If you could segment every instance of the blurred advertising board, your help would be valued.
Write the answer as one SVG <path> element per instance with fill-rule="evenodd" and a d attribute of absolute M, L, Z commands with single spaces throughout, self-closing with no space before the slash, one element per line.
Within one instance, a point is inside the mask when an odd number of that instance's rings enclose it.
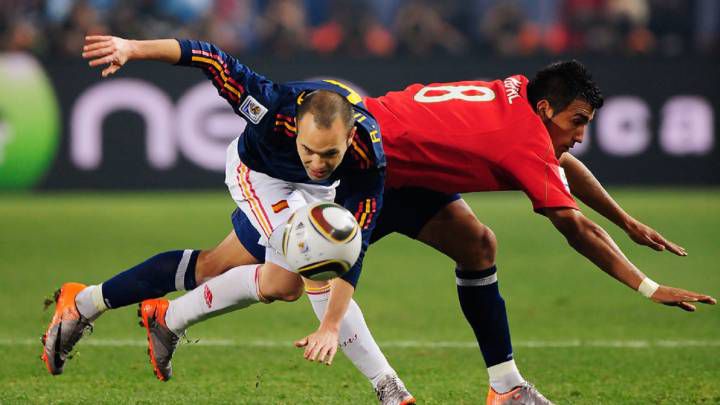
<path fill-rule="evenodd" d="M 79 59 L 41 62 L 26 54 L 0 54 L 0 189 L 169 189 L 224 188 L 224 163 L 226 146 L 243 130 L 245 122 L 234 113 L 199 70 L 150 62 L 129 64 L 113 77 L 105 79 Z M 606 102 L 592 124 L 584 142 L 573 150 L 605 184 L 684 185 L 720 185 L 720 154 L 717 146 L 720 80 L 718 59 L 627 59 L 606 57 L 583 59 L 606 95 Z M 316 58 L 294 59 L 248 59 L 245 64 L 276 82 L 330 77 L 349 84 L 362 94 L 375 96 L 416 83 L 502 78 L 519 73 L 531 77 L 535 71 L 554 59 L 443 58 L 415 60 L 409 59 L 380 60 Z"/>

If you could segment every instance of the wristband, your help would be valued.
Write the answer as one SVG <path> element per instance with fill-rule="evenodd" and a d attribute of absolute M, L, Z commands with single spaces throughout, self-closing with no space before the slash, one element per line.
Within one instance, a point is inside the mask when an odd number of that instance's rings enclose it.
<path fill-rule="evenodd" d="M 642 281 L 638 288 L 638 290 L 641 294 L 647 298 L 651 298 L 651 297 L 659 287 L 659 284 L 650 279 L 651 278 L 645 277 Z"/>

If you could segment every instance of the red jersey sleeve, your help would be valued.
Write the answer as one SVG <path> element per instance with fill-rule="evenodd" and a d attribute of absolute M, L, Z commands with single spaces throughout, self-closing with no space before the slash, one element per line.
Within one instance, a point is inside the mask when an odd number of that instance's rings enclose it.
<path fill-rule="evenodd" d="M 555 158 L 544 159 L 531 149 L 508 155 L 503 161 L 501 165 L 530 199 L 536 212 L 545 208 L 564 208 L 579 209 L 570 192 L 563 170 Z"/>

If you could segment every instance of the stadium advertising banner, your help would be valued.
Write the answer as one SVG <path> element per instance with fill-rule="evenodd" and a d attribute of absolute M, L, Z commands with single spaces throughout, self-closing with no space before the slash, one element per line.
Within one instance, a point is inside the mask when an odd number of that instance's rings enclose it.
<path fill-rule="evenodd" d="M 199 70 L 150 62 L 129 64 L 110 79 L 100 79 L 100 73 L 79 60 L 42 64 L 26 54 L 0 54 L 0 59 L 0 189 L 92 189 L 223 188 L 226 146 L 243 130 L 245 122 L 234 113 Z M 720 184 L 720 156 L 717 145 L 720 81 L 717 61 L 707 59 L 685 60 L 622 59 L 586 59 L 582 61 L 592 70 L 607 99 L 592 125 L 584 143 L 572 150 L 607 184 L 697 185 Z M 297 60 L 246 60 L 251 68 L 275 81 L 333 78 L 353 86 L 361 94 L 376 96 L 415 83 L 502 78 L 519 73 L 528 75 L 552 60 L 530 59 L 500 60 L 471 58 L 459 60 L 343 60 L 321 59 Z"/>

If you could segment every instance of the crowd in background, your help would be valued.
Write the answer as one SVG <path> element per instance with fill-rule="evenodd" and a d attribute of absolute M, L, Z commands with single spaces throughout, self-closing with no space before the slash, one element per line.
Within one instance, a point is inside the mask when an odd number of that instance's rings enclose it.
<path fill-rule="evenodd" d="M 281 57 L 304 53 L 365 57 L 387 57 L 397 55 L 460 55 L 474 52 L 507 55 L 582 53 L 636 55 L 655 54 L 671 56 L 690 54 L 720 54 L 720 0 L 345 0 L 0 0 L 0 50 L 27 50 L 41 56 L 78 55 L 86 33 L 109 34 L 138 39 L 174 37 L 187 37 L 207 40 L 234 54 L 268 54 Z"/>

